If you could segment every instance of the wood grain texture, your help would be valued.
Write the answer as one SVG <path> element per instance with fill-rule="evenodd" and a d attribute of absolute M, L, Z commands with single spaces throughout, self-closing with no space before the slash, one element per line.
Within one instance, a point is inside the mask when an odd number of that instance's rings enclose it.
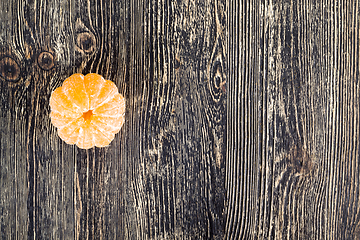
<path fill-rule="evenodd" d="M 254 0 L 243 1 L 161 0 L 86 0 L 57 1 L 43 0 L 0 1 L 0 233 L 1 239 L 360 239 L 360 201 L 359 106 L 360 100 L 359 79 L 360 5 L 358 1 Z M 96 72 L 113 81 L 126 99 L 126 122 L 109 147 L 82 150 L 61 141 L 50 121 L 49 97 L 52 91 L 61 85 L 65 78 L 76 72 Z"/>
<path fill-rule="evenodd" d="M 225 185 L 226 74 L 225 69 L 225 4 L 221 1 L 211 2 L 195 1 L 136 1 L 85 1 L 81 0 L 63 1 L 27 1 L 14 0 L 0 3 L 0 36 L 1 110 L 0 129 L 1 133 L 0 222 L 2 238 L 33 239 L 222 239 L 224 233 Z M 126 121 L 121 131 L 108 148 L 82 150 L 61 141 L 50 121 L 49 97 L 52 91 L 61 85 L 65 78 L 76 72 L 84 73 L 95 72 L 115 82 L 121 92 L 126 98 Z"/>
<path fill-rule="evenodd" d="M 322 1 L 229 1 L 228 9 L 229 15 L 228 21 L 229 69 L 227 166 L 226 170 L 227 202 L 226 239 L 359 239 L 360 217 L 359 192 L 360 188 L 359 129 L 359 41 L 360 7 L 358 1 Z"/>

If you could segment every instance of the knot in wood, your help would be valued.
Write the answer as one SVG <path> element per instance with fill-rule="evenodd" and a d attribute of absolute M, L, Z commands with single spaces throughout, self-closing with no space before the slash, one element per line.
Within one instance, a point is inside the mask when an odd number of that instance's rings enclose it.
<path fill-rule="evenodd" d="M 40 53 L 37 60 L 38 60 L 38 64 L 40 68 L 47 71 L 52 69 L 55 66 L 54 57 L 52 53 L 45 51 L 44 51 Z"/>
<path fill-rule="evenodd" d="M 308 152 L 302 147 L 295 146 L 290 152 L 288 157 L 291 164 L 294 170 L 302 175 L 307 175 L 312 171 L 313 167 L 313 163 L 311 158 Z"/>
<path fill-rule="evenodd" d="M 94 51 L 95 50 L 96 40 L 93 34 L 89 32 L 81 32 L 79 33 L 78 33 L 76 41 L 77 46 L 86 53 L 90 53 Z"/>
<path fill-rule="evenodd" d="M 12 58 L 7 56 L 0 59 L 0 73 L 1 77 L 10 82 L 15 82 L 19 79 L 20 75 L 20 67 L 18 63 Z"/>

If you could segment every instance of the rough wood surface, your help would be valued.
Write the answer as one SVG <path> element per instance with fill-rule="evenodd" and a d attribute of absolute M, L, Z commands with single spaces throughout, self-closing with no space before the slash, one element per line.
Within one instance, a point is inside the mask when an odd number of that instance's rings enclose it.
<path fill-rule="evenodd" d="M 356 1 L 311 1 L 177 0 L 72 0 L 68 1 L 32 0 L 0 1 L 0 233 L 1 239 L 360 239 L 360 167 L 359 140 L 360 136 L 359 83 L 360 3 Z M 115 82 L 126 99 L 126 123 L 109 148 L 82 150 L 61 141 L 49 119 L 49 98 L 52 90 L 61 85 L 65 78 L 76 72 L 84 73 L 95 72 Z"/>
<path fill-rule="evenodd" d="M 0 17 L 1 129 L 0 225 L 2 238 L 58 239 L 221 239 L 224 233 L 225 175 L 225 156 L 226 100 L 224 64 L 225 54 L 223 31 L 224 27 L 225 6 L 223 2 L 182 1 L 33 1 L 13 0 L 0 2 Z M 115 82 L 126 99 L 127 106 L 125 126 L 108 148 L 82 150 L 61 141 L 49 119 L 49 98 L 52 90 L 60 86 L 67 77 L 76 72 L 84 73 L 95 72 Z"/>
<path fill-rule="evenodd" d="M 359 1 L 261 1 L 229 1 L 228 10 L 229 50 L 228 58 L 229 66 L 227 145 L 226 185 L 228 196 L 226 216 L 226 239 L 360 239 L 360 207 L 359 110 L 359 50 L 360 8 Z"/>

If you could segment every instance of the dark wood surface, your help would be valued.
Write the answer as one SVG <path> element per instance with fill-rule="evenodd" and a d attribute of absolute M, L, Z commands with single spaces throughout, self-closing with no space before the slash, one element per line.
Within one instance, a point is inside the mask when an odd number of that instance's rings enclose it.
<path fill-rule="evenodd" d="M 320 1 L 245 1 L 229 2 L 228 29 L 229 42 L 228 67 L 228 107 L 226 185 L 228 199 L 226 214 L 226 238 L 235 239 L 360 239 L 360 202 L 359 113 L 359 53 L 360 1 Z"/>
<path fill-rule="evenodd" d="M 360 3 L 356 1 L 298 1 L 162 0 L 90 1 L 10 0 L 0 2 L 0 233 L 1 239 L 360 239 L 360 144 L 359 83 Z M 126 122 L 109 147 L 83 150 L 63 142 L 50 122 L 49 95 L 70 75 L 77 73 L 95 72 L 114 82 L 126 99 Z"/>

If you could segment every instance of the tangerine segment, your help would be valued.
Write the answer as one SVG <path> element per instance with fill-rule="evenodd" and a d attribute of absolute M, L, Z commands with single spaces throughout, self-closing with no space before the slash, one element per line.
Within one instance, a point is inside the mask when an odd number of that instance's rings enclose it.
<path fill-rule="evenodd" d="M 61 128 L 69 124 L 77 119 L 78 118 L 71 117 L 64 115 L 61 114 L 57 112 L 52 111 L 50 114 L 52 124 L 56 127 L 59 128 Z"/>
<path fill-rule="evenodd" d="M 73 75 L 66 79 L 63 84 L 62 89 L 64 93 L 68 98 L 71 101 L 83 111 L 83 112 L 89 110 L 89 98 L 85 88 L 84 80 L 84 76 L 81 74 L 73 74 Z"/>
<path fill-rule="evenodd" d="M 102 132 L 97 129 L 94 125 L 89 123 L 85 123 L 84 127 L 80 128 L 78 140 L 76 143 L 78 147 L 83 149 L 87 149 L 91 148 L 95 146 L 100 147 L 104 147 L 110 144 L 110 143 L 114 138 L 115 135 L 109 132 Z"/>
<path fill-rule="evenodd" d="M 95 73 L 88 73 L 84 78 L 84 82 L 85 88 L 89 98 L 89 107 L 90 109 L 94 109 L 96 107 L 95 105 L 97 101 L 98 95 L 99 95 L 103 85 L 105 82 L 104 78 L 100 75 Z"/>
<path fill-rule="evenodd" d="M 100 147 L 104 147 L 110 144 L 110 142 L 114 139 L 115 135 L 114 133 L 108 132 L 103 132 L 98 129 L 94 128 L 95 142 L 95 146 Z"/>
<path fill-rule="evenodd" d="M 87 121 L 83 125 L 80 129 L 77 142 L 76 143 L 79 148 L 86 149 L 92 148 L 95 144 L 94 130 L 92 125 Z"/>
<path fill-rule="evenodd" d="M 118 90 L 115 84 L 112 82 L 108 80 L 105 80 L 96 98 L 92 99 L 91 106 L 94 110 L 95 109 L 100 105 L 107 100 L 112 98 L 117 92 L 118 94 Z"/>
<path fill-rule="evenodd" d="M 82 112 L 78 106 L 77 106 L 71 101 L 68 98 L 63 92 L 61 87 L 60 87 L 56 89 L 56 90 L 52 92 L 50 99 L 50 104 L 51 110 L 65 116 L 76 118 L 80 116 Z"/>
<path fill-rule="evenodd" d="M 96 115 L 92 117 L 92 122 L 96 129 L 104 133 L 109 132 L 115 134 L 119 132 L 124 122 L 124 117 L 122 116 L 115 118 L 111 117 L 107 117 L 97 116 Z"/>
<path fill-rule="evenodd" d="M 105 116 L 110 116 L 114 117 L 123 115 L 125 112 L 125 101 L 122 95 L 118 93 L 117 93 L 112 97 L 114 98 L 110 99 L 99 106 L 95 109 L 94 109 L 93 113 L 98 115 Z"/>
<path fill-rule="evenodd" d="M 84 121 L 81 117 L 77 119 L 69 124 L 62 127 L 63 128 L 58 128 L 58 134 L 60 138 L 69 144 L 74 144 L 78 142 L 78 140 L 80 132 L 80 127 L 81 129 L 84 124 Z"/>

